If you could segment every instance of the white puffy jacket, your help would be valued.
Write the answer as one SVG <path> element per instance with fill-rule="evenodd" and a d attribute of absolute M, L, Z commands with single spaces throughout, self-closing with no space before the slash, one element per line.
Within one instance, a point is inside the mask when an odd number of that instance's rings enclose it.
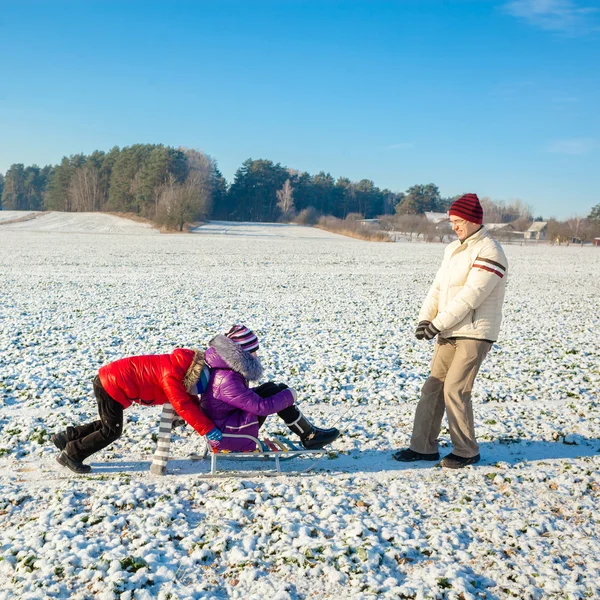
<path fill-rule="evenodd" d="M 464 241 L 456 240 L 446 248 L 442 264 L 429 291 L 419 314 L 419 321 L 430 321 L 440 332 L 440 336 L 446 338 L 458 337 L 496 341 L 500 328 L 507 275 L 508 262 L 500 244 L 491 238 L 483 227 Z"/>

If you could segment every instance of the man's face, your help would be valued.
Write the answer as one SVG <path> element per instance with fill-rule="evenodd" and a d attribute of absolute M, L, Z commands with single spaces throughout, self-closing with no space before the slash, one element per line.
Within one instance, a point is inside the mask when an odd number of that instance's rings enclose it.
<path fill-rule="evenodd" d="M 480 227 L 480 225 L 454 216 L 450 216 L 450 221 L 452 228 L 455 232 L 459 240 L 462 241 L 477 231 Z"/>

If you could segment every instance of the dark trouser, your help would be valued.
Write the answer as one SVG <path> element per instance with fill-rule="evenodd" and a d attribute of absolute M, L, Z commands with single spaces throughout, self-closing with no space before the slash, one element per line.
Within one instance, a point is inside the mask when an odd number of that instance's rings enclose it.
<path fill-rule="evenodd" d="M 109 395 L 103 387 L 98 376 L 93 380 L 94 392 L 98 405 L 99 420 L 72 428 L 68 434 L 69 441 L 66 446 L 65 451 L 69 457 L 80 462 L 96 452 L 104 448 L 121 436 L 123 424 L 123 406 Z"/>
<path fill-rule="evenodd" d="M 277 384 L 273 382 L 267 382 L 253 389 L 254 392 L 263 398 L 270 397 L 289 387 L 284 384 Z M 300 412 L 295 405 L 290 406 L 277 413 L 277 414 L 286 424 L 295 422 L 300 416 Z M 267 417 L 265 416 L 258 416 L 257 418 L 260 426 L 263 425 Z"/>

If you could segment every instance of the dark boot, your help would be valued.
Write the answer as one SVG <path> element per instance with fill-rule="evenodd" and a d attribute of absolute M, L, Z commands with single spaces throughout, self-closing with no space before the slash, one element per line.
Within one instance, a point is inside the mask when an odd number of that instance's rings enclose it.
<path fill-rule="evenodd" d="M 291 431 L 300 436 L 302 445 L 307 449 L 320 449 L 332 442 L 339 437 L 340 433 L 337 428 L 323 429 L 318 428 L 311 424 L 302 413 L 298 411 L 299 415 L 294 421 L 286 424 Z"/>
<path fill-rule="evenodd" d="M 401 462 L 428 461 L 435 461 L 439 460 L 440 456 L 438 452 L 434 453 L 427 454 L 419 453 L 408 448 L 396 452 L 392 454 L 392 458 L 396 460 Z"/>
<path fill-rule="evenodd" d="M 67 427 L 67 429 L 58 433 L 51 435 L 50 439 L 57 448 L 62 451 L 64 450 L 68 442 L 74 439 L 74 427 Z"/>
<path fill-rule="evenodd" d="M 461 468 L 478 463 L 480 460 L 480 453 L 472 457 L 460 457 L 451 453 L 442 458 L 439 464 L 443 467 L 453 469 L 457 469 Z"/>
<path fill-rule="evenodd" d="M 72 471 L 78 474 L 83 474 L 91 472 L 91 466 L 83 464 L 83 463 L 69 457 L 65 452 L 61 452 L 56 458 L 57 462 L 63 466 L 68 468 Z"/>

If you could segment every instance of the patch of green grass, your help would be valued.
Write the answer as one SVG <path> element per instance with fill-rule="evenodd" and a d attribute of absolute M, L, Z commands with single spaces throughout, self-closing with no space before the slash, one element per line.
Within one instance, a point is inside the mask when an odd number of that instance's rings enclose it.
<path fill-rule="evenodd" d="M 134 573 L 140 569 L 149 566 L 143 558 L 139 558 L 128 556 L 120 561 L 121 567 L 124 570 L 129 572 Z"/>
<path fill-rule="evenodd" d="M 442 589 L 451 589 L 452 585 L 448 578 L 443 577 L 437 579 L 438 586 Z"/>

